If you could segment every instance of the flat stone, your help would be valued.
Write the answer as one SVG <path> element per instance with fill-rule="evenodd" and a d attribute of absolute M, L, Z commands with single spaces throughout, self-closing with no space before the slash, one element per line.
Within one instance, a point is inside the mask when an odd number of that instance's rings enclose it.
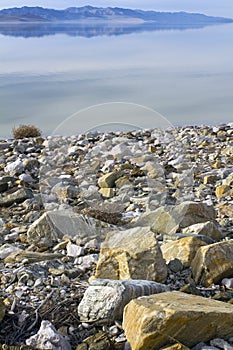
<path fill-rule="evenodd" d="M 194 224 L 209 221 L 215 221 L 216 214 L 213 206 L 208 206 L 207 204 L 200 202 L 186 201 L 176 206 L 161 207 L 155 210 L 150 212 L 143 215 L 136 221 L 131 226 L 151 226 L 151 230 L 156 233 L 161 234 L 173 234 L 181 229 Z"/>
<path fill-rule="evenodd" d="M 194 278 L 196 283 L 199 283 L 206 287 L 214 283 L 220 282 L 223 278 L 232 277 L 233 271 L 233 241 L 223 241 L 219 242 L 205 246 L 199 248 L 191 265 Z"/>
<path fill-rule="evenodd" d="M 217 186 L 215 190 L 216 196 L 219 199 L 223 197 L 229 196 L 233 196 L 233 190 L 229 187 L 231 186 L 225 185 L 220 185 L 222 186 Z"/>
<path fill-rule="evenodd" d="M 140 297 L 131 301 L 126 306 L 124 310 L 123 323 L 123 329 L 125 330 L 126 336 L 133 350 L 156 350 L 170 343 L 171 339 L 179 342 L 190 348 L 203 340 L 205 342 L 217 337 L 226 339 L 232 335 L 233 315 L 233 306 L 225 303 L 198 296 L 173 291 L 144 297 Z"/>
<path fill-rule="evenodd" d="M 121 231 L 114 231 L 109 233 L 101 247 L 100 254 L 94 278 L 125 279 L 144 279 L 145 277 L 150 280 L 158 282 L 165 282 L 167 275 L 167 269 L 165 261 L 162 256 L 162 253 L 157 241 L 154 233 L 150 231 L 150 227 L 145 227 L 143 228 L 139 227 Z"/>
<path fill-rule="evenodd" d="M 82 344 L 78 345 L 76 348 L 76 350 L 109 350 L 113 349 L 113 344 L 110 340 L 108 336 L 105 332 L 101 331 L 83 340 Z"/>
<path fill-rule="evenodd" d="M 55 241 L 56 243 L 65 236 L 70 238 L 81 235 L 92 236 L 96 231 L 95 226 L 88 222 L 83 215 L 77 214 L 69 210 L 60 210 L 56 211 L 50 211 L 45 213 L 37 220 L 31 225 L 27 232 L 28 241 L 29 243 L 38 244 L 39 242 L 49 246 L 51 246 Z"/>
<path fill-rule="evenodd" d="M 0 206 L 9 206 L 15 203 L 20 203 L 26 200 L 27 199 L 34 198 L 33 193 L 30 189 L 26 189 L 22 188 L 15 192 L 4 196 L 5 197 L 0 197 Z"/>
<path fill-rule="evenodd" d="M 169 290 L 169 287 L 163 284 L 145 280 L 123 280 L 125 281 L 102 279 L 95 279 L 87 289 L 81 302 L 78 307 L 78 313 L 81 321 L 86 322 L 90 322 L 97 321 L 101 323 L 110 323 L 116 320 L 120 320 L 122 319 L 124 307 L 129 303 L 129 301 L 140 296 L 161 293 Z"/>
<path fill-rule="evenodd" d="M 214 240 L 217 241 L 223 238 L 223 234 L 221 230 L 218 227 L 215 222 L 211 221 L 209 221 L 202 223 L 198 223 L 187 227 L 182 229 L 182 233 L 189 234 L 189 233 L 199 235 L 203 235 L 209 237 Z"/>
<path fill-rule="evenodd" d="M 196 237 L 185 237 L 178 240 L 163 244 L 161 247 L 162 252 L 164 259 L 168 262 L 177 258 L 181 261 L 185 268 L 186 267 L 190 267 L 192 261 L 195 256 L 196 253 L 200 247 L 206 245 L 206 243 Z"/>

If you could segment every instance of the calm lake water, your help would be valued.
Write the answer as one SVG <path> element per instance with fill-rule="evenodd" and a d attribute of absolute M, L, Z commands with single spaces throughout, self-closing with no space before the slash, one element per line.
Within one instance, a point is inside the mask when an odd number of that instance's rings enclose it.
<path fill-rule="evenodd" d="M 96 125 L 107 123 L 126 123 L 142 127 L 158 127 L 160 115 L 151 113 L 144 113 L 142 107 L 139 113 L 128 107 L 136 104 L 145 106 L 156 111 L 166 118 L 171 125 L 211 124 L 229 122 L 233 122 L 233 23 L 202 28 L 169 30 L 169 29 L 133 31 L 129 28 L 125 30 L 93 30 L 86 35 L 84 30 L 57 30 L 46 28 L 40 30 L 23 28 L 22 31 L 5 31 L 0 29 L 0 137 L 9 137 L 12 127 L 23 123 L 38 125 L 45 135 L 52 133 L 62 122 L 64 126 L 73 118 L 66 119 L 75 114 L 75 132 L 82 132 Z M 116 103 L 109 105 L 107 112 L 99 108 L 91 109 L 92 113 L 75 113 L 91 106 L 112 102 L 124 102 L 119 111 Z"/>

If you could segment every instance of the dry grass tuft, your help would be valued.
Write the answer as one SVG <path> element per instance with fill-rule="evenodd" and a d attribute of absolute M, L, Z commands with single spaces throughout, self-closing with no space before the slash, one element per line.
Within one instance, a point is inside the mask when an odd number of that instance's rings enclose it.
<path fill-rule="evenodd" d="M 16 139 L 20 139 L 33 137 L 37 137 L 41 136 L 41 132 L 40 129 L 33 125 L 19 125 L 16 129 L 15 126 L 12 130 L 13 137 Z"/>

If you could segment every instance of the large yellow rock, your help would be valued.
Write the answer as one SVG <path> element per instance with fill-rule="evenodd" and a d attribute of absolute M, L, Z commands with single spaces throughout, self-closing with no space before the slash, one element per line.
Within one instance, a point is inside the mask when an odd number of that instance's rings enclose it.
<path fill-rule="evenodd" d="M 218 224 L 212 221 L 208 221 L 203 223 L 198 223 L 187 227 L 182 229 L 182 233 L 189 234 L 203 235 L 208 237 L 216 241 L 217 241 L 223 238 L 223 234 L 221 230 L 217 225 Z"/>
<path fill-rule="evenodd" d="M 127 279 L 146 279 L 158 282 L 165 282 L 167 275 L 167 268 L 166 263 L 162 256 L 162 252 L 153 232 L 151 232 L 149 227 L 138 227 L 122 231 L 115 231 L 108 234 L 103 244 L 102 244 L 99 258 L 94 278 L 118 279 L 122 280 Z"/>
<path fill-rule="evenodd" d="M 191 265 L 194 279 L 196 283 L 199 283 L 206 287 L 214 283 L 219 283 L 224 277 L 233 277 L 233 241 L 223 241 L 219 242 L 199 248 Z"/>
<path fill-rule="evenodd" d="M 123 328 L 132 350 L 156 350 L 170 343 L 174 339 L 188 347 L 192 347 L 201 341 L 207 341 L 213 338 L 227 338 L 233 335 L 233 306 L 225 303 L 209 299 L 180 292 L 166 292 L 161 294 L 138 298 L 131 301 L 124 309 Z"/>
<path fill-rule="evenodd" d="M 184 237 L 184 238 L 164 244 L 161 248 L 164 259 L 168 262 L 176 258 L 180 260 L 185 267 L 189 267 L 198 249 L 202 246 L 206 245 L 206 243 L 196 237 Z"/>

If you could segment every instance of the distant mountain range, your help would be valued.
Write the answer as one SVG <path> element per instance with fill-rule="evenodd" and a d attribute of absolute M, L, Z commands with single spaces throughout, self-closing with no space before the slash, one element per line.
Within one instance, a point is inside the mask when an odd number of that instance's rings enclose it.
<path fill-rule="evenodd" d="M 193 24 L 204 25 L 233 22 L 233 19 L 218 17 L 207 16 L 199 13 L 173 12 L 175 13 L 167 12 L 146 11 L 140 10 L 135 10 L 115 7 L 113 8 L 109 7 L 103 8 L 89 6 L 79 7 L 71 7 L 64 10 L 58 10 L 39 7 L 25 7 L 19 8 L 13 8 L 5 9 L 0 11 L 0 23 L 36 23 L 47 22 L 51 23 L 58 22 L 77 22 L 91 20 L 105 20 L 126 21 L 133 21 L 137 24 L 145 22 L 152 22 L 161 25 L 188 25 Z"/>

